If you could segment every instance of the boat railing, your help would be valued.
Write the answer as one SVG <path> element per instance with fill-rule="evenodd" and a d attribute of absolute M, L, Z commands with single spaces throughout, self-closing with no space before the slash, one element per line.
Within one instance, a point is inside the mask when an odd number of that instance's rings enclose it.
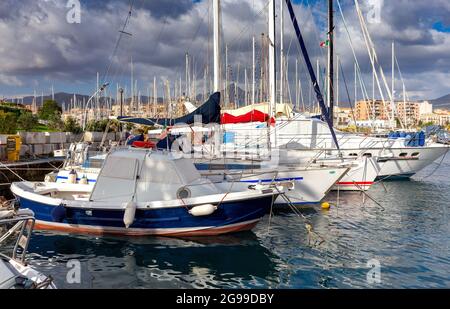
<path fill-rule="evenodd" d="M 13 217 L 2 219 L 0 219 L 0 227 L 7 227 L 7 231 L 1 235 L 0 240 L 0 246 L 3 246 L 7 240 L 14 236 L 17 238 L 14 245 L 12 254 L 10 258 L 19 262 L 25 265 L 26 255 L 27 251 L 33 229 L 35 224 L 35 219 L 33 215 L 27 214 L 21 215 L 20 213 L 16 213 Z M 0 255 L 7 257 L 4 253 L 0 253 Z"/>

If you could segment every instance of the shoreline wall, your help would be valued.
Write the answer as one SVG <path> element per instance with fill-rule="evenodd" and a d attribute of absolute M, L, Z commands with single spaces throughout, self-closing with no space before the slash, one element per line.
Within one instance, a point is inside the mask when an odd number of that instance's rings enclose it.
<path fill-rule="evenodd" d="M 18 132 L 18 134 L 21 137 L 22 143 L 20 154 L 21 157 L 45 156 L 49 156 L 53 155 L 53 151 L 61 149 L 68 149 L 71 143 L 83 141 L 90 142 L 95 146 L 99 146 L 102 140 L 104 133 L 102 132 L 87 132 L 79 134 L 75 134 L 68 132 Z M 7 139 L 8 135 L 1 134 L 0 137 L 0 160 L 5 161 L 7 158 Z M 105 143 L 112 141 L 118 141 L 121 139 L 122 133 L 118 132 L 109 132 L 106 136 Z"/>

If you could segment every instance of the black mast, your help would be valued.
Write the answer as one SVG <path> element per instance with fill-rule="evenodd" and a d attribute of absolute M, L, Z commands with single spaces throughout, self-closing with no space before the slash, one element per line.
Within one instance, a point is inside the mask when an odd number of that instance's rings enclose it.
<path fill-rule="evenodd" d="M 339 145 L 333 127 L 332 123 L 330 121 L 329 110 L 325 104 L 316 76 L 309 57 L 307 49 L 296 18 L 295 13 L 292 6 L 291 0 L 285 0 L 287 5 L 288 9 L 296 34 L 303 55 L 316 95 L 318 101 L 321 109 L 323 118 L 327 123 L 336 146 L 339 150 Z"/>
<path fill-rule="evenodd" d="M 333 0 L 328 0 L 328 39 L 329 43 L 328 50 L 328 78 L 329 84 L 328 91 L 329 113 L 331 125 L 333 126 L 334 122 L 334 33 L 333 35 L 334 29 L 333 4 Z"/>

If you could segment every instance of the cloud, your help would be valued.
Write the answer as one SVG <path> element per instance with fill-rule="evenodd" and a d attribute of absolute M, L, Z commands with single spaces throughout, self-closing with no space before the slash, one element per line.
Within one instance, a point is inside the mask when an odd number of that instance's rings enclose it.
<path fill-rule="evenodd" d="M 13 76 L 9 76 L 2 74 L 0 74 L 0 84 L 4 84 L 10 86 L 22 86 L 23 84 L 24 83 L 17 78 L 18 77 Z"/>
<path fill-rule="evenodd" d="M 124 35 L 110 67 L 109 61 L 129 9 L 130 0 L 82 0 L 81 24 L 69 24 L 66 20 L 66 0 L 1 0 L 0 5 L 0 35 L 4 43 L 0 47 L 0 86 L 2 92 L 24 92 L 41 83 L 43 89 L 54 82 L 68 89 L 81 88 L 84 93 L 92 90 L 96 72 L 103 75 L 109 66 L 108 82 L 130 86 L 130 60 L 133 59 L 135 76 L 143 90 L 153 81 L 153 76 L 171 80 L 172 85 L 181 78 L 184 83 L 185 53 L 189 53 L 197 79 L 198 89 L 203 89 L 203 75 L 206 69 L 212 72 L 212 12 L 211 1 L 172 0 L 134 1 L 135 6 L 127 30 L 133 36 Z M 443 0 L 423 1 L 422 0 L 383 1 L 381 24 L 368 24 L 380 61 L 388 76 L 390 71 L 390 44 L 395 39 L 397 56 L 407 88 L 414 97 L 421 98 L 436 97 L 450 92 L 446 82 L 450 73 L 450 55 L 447 50 L 450 43 L 450 34 L 432 28 L 434 24 L 450 25 L 450 2 Z M 252 63 L 252 37 L 255 36 L 257 47 L 257 67 L 261 61 L 261 32 L 267 32 L 267 1 L 222 0 L 223 43 L 228 45 L 228 61 L 231 67 L 230 78 L 244 83 L 244 69 L 250 70 Z M 310 5 L 306 6 L 304 1 L 296 1 L 295 9 L 313 64 L 318 58 L 323 68 L 326 64 L 326 50 L 319 47 L 319 43 L 326 38 L 326 6 L 320 1 L 309 1 Z M 352 0 L 341 0 L 358 59 L 362 65 L 366 85 L 371 84 L 371 73 L 369 60 Z M 290 20 L 285 8 L 285 49 L 288 61 L 291 96 L 294 92 L 295 59 L 299 59 L 300 74 L 306 93 L 309 88 L 309 81 Z M 353 79 L 353 58 L 347 37 L 340 15 L 336 11 L 336 51 L 340 57 L 348 83 Z M 366 0 L 359 0 L 366 15 L 368 9 Z M 223 48 L 222 57 L 224 63 L 225 53 Z"/>

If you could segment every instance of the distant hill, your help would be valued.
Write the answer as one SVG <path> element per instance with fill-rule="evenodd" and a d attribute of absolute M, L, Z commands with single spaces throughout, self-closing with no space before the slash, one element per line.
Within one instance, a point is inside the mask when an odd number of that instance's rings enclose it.
<path fill-rule="evenodd" d="M 63 103 L 68 104 L 69 104 L 73 98 L 73 96 L 75 95 L 67 93 L 62 92 L 58 93 L 55 93 L 54 98 L 55 96 L 55 101 L 57 101 L 61 106 Z M 23 104 L 27 105 L 31 105 L 33 101 L 33 96 L 25 96 L 27 97 L 23 97 Z M 76 94 L 77 100 L 83 100 L 83 98 L 87 101 L 89 98 L 89 96 L 80 94 Z M 50 95 L 45 95 L 42 97 L 45 102 L 45 100 L 49 100 L 53 97 Z M 37 95 L 36 100 L 37 98 L 37 104 L 40 105 L 41 103 L 41 95 Z M 8 101 L 12 102 L 15 100 L 13 99 L 5 99 Z"/>
<path fill-rule="evenodd" d="M 66 106 L 70 103 L 74 96 L 74 94 L 62 92 L 54 94 L 55 101 L 59 103 L 59 105 L 66 104 Z M 44 100 L 49 100 L 53 97 L 50 95 L 46 95 L 41 98 L 41 94 L 36 96 L 38 107 L 41 103 L 42 98 Z M 87 102 L 91 96 L 80 94 L 76 94 L 77 101 L 83 101 Z M 27 96 L 23 98 L 23 105 L 31 105 L 33 101 L 33 96 Z M 141 102 L 145 103 L 148 102 L 148 96 L 141 96 Z M 128 104 L 131 100 L 131 98 L 125 98 L 123 103 Z M 105 98 L 101 97 L 99 102 L 104 102 Z M 9 102 L 14 102 L 14 99 L 5 99 Z M 158 102 L 162 102 L 163 100 L 162 98 L 158 98 Z M 115 98 L 112 98 L 113 103 L 115 103 Z"/>
<path fill-rule="evenodd" d="M 434 108 L 446 109 L 450 110 L 450 94 L 449 94 L 433 100 L 430 100 L 430 103 L 432 103 Z"/>

